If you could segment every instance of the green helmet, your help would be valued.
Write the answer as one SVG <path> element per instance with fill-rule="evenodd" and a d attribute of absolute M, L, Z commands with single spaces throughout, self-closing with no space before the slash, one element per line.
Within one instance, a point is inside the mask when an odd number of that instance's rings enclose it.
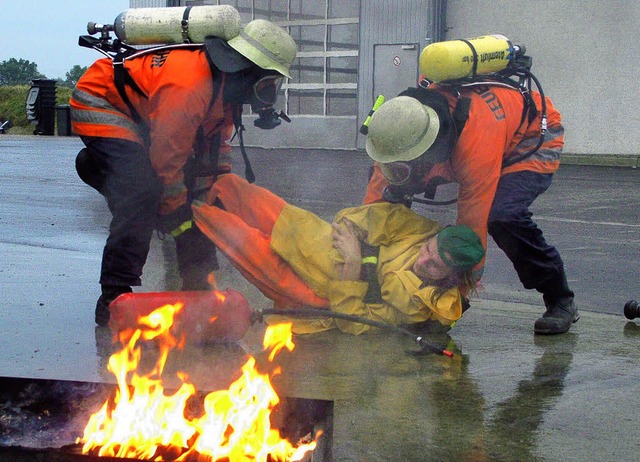
<path fill-rule="evenodd" d="M 435 110 L 412 97 L 406 96 L 398 96 L 384 103 L 373 114 L 369 124 L 366 145 L 366 151 L 371 158 L 379 163 L 404 162 L 410 161 L 419 157 L 432 146 L 438 134 L 440 127 L 440 120 Z"/>
<path fill-rule="evenodd" d="M 229 46 L 263 69 L 274 70 L 291 79 L 289 71 L 291 65 L 295 59 L 297 52 L 297 47 L 292 37 L 282 28 L 269 21 L 261 19 L 257 19 L 248 23 L 237 36 L 227 41 Z"/>

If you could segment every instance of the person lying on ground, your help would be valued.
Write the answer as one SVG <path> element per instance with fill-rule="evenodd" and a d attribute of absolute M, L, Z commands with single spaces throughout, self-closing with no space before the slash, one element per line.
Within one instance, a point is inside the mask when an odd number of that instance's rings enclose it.
<path fill-rule="evenodd" d="M 274 303 L 274 308 L 320 308 L 399 326 L 419 324 L 450 327 L 462 316 L 463 304 L 458 287 L 462 285 L 475 288 L 471 270 L 484 256 L 484 249 L 478 236 L 465 225 L 444 227 L 400 204 L 380 203 L 342 209 L 331 224 L 310 212 L 289 204 L 271 192 L 230 173 L 219 177 L 212 187 L 205 202 L 196 202 L 193 206 L 194 220 L 203 233 L 214 243 L 240 273 Z M 335 328 L 353 334 L 361 334 L 372 327 L 346 320 L 326 318 L 318 319 L 292 319 L 295 333 L 314 333 Z"/>

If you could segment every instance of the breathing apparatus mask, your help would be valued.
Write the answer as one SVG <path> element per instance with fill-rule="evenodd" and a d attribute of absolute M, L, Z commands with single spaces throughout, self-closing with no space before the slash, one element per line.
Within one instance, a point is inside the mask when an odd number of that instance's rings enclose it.
<path fill-rule="evenodd" d="M 253 125 L 263 129 L 272 129 L 281 124 L 281 118 L 290 123 L 290 120 L 283 111 L 277 112 L 274 108 L 280 90 L 285 78 L 281 73 L 275 70 L 268 70 L 259 66 L 231 47 L 227 41 L 216 37 L 206 37 L 205 42 L 205 47 L 208 56 L 216 67 L 226 73 L 224 96 L 225 101 L 237 104 L 246 104 L 251 106 L 251 110 L 258 115 Z"/>
<path fill-rule="evenodd" d="M 283 111 L 277 112 L 274 108 L 280 90 L 285 78 L 277 73 L 265 75 L 257 80 L 252 86 L 248 104 L 250 104 L 253 112 L 258 114 L 258 118 L 254 122 L 255 126 L 262 129 L 273 129 L 281 124 L 281 119 L 290 122 L 289 118 Z"/>
<path fill-rule="evenodd" d="M 259 116 L 253 123 L 259 128 L 266 129 L 274 128 L 281 124 L 280 117 L 288 122 L 291 120 L 282 111 L 278 113 L 273 106 L 277 103 L 278 94 L 284 81 L 285 77 L 273 71 L 266 71 L 252 64 L 250 68 L 227 74 L 224 91 L 224 100 L 235 104 L 250 105 L 252 112 Z"/>
<path fill-rule="evenodd" d="M 449 128 L 448 124 L 443 123 L 440 128 L 440 133 L 430 148 L 417 158 L 409 161 L 400 161 L 378 164 L 384 176 L 391 185 L 404 187 L 410 190 L 421 186 L 424 177 L 436 163 L 443 162 L 450 158 L 451 152 L 455 143 L 455 133 Z"/>
<path fill-rule="evenodd" d="M 408 206 L 410 206 L 412 196 L 423 192 L 425 188 L 423 179 L 429 170 L 433 167 L 433 163 L 429 162 L 424 154 L 416 159 L 409 161 L 402 161 L 378 164 L 385 178 L 390 184 L 386 186 L 383 192 L 383 199 L 388 202 L 395 203 L 403 203 Z"/>
<path fill-rule="evenodd" d="M 404 203 L 409 207 L 414 195 L 424 194 L 424 196 L 433 198 L 436 189 L 431 190 L 430 184 L 426 184 L 424 178 L 436 163 L 444 162 L 450 158 L 455 142 L 456 136 L 452 126 L 447 119 L 442 118 L 440 130 L 436 139 L 430 148 L 417 158 L 409 161 L 398 161 L 378 164 L 385 178 L 390 183 L 383 192 L 383 199 L 388 202 L 397 203 Z"/>

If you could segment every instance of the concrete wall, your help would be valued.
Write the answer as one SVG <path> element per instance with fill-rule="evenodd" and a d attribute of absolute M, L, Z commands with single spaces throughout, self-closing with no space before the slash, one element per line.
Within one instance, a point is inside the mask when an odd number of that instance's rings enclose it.
<path fill-rule="evenodd" d="M 541 82 L 544 90 L 561 112 L 566 130 L 565 152 L 574 154 L 619 155 L 638 155 L 640 151 L 640 92 L 637 87 L 640 74 L 640 60 L 635 56 L 640 20 L 640 1 L 614 0 L 605 2 L 564 0 L 447 0 L 447 40 L 494 33 L 503 34 L 516 43 L 525 43 L 528 54 L 533 57 L 533 72 Z"/>

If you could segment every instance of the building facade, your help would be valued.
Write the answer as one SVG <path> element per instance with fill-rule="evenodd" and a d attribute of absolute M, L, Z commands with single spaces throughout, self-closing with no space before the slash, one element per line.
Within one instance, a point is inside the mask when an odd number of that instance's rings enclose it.
<path fill-rule="evenodd" d="M 234 6 L 240 13 L 243 23 L 260 18 L 269 20 L 287 29 L 298 45 L 299 51 L 291 70 L 292 78 L 282 88 L 279 103 L 292 120 L 271 131 L 246 130 L 245 144 L 272 147 L 345 149 L 360 149 L 364 147 L 364 136 L 359 134 L 359 128 L 380 93 L 389 99 L 408 86 L 415 85 L 418 77 L 418 57 L 422 47 L 443 36 L 444 1 L 424 0 L 417 1 L 397 0 L 208 0 L 191 1 L 131 0 L 131 8 L 150 7 L 212 5 L 224 4 Z M 404 27 L 388 27 L 389 24 L 402 24 Z"/>
<path fill-rule="evenodd" d="M 533 60 L 533 71 L 543 85 L 544 90 L 562 114 L 566 132 L 565 153 L 609 158 L 624 156 L 630 159 L 630 165 L 640 165 L 640 110 L 640 92 L 636 91 L 640 66 L 640 60 L 634 59 L 632 50 L 640 17 L 640 3 L 621 0 L 598 2 L 572 0 L 506 1 L 484 0 L 131 0 L 130 7 L 155 7 L 212 4 L 230 4 L 238 9 L 245 23 L 255 18 L 269 19 L 288 29 L 301 50 L 294 66 L 294 78 L 284 87 L 280 103 L 292 119 L 292 123 L 284 124 L 271 132 L 248 130 L 245 139 L 247 144 L 271 147 L 363 149 L 365 138 L 357 132 L 378 94 L 390 98 L 417 81 L 418 74 L 418 56 L 423 47 L 434 41 L 465 38 L 494 33 L 505 35 L 515 43 L 525 45 Z"/>

